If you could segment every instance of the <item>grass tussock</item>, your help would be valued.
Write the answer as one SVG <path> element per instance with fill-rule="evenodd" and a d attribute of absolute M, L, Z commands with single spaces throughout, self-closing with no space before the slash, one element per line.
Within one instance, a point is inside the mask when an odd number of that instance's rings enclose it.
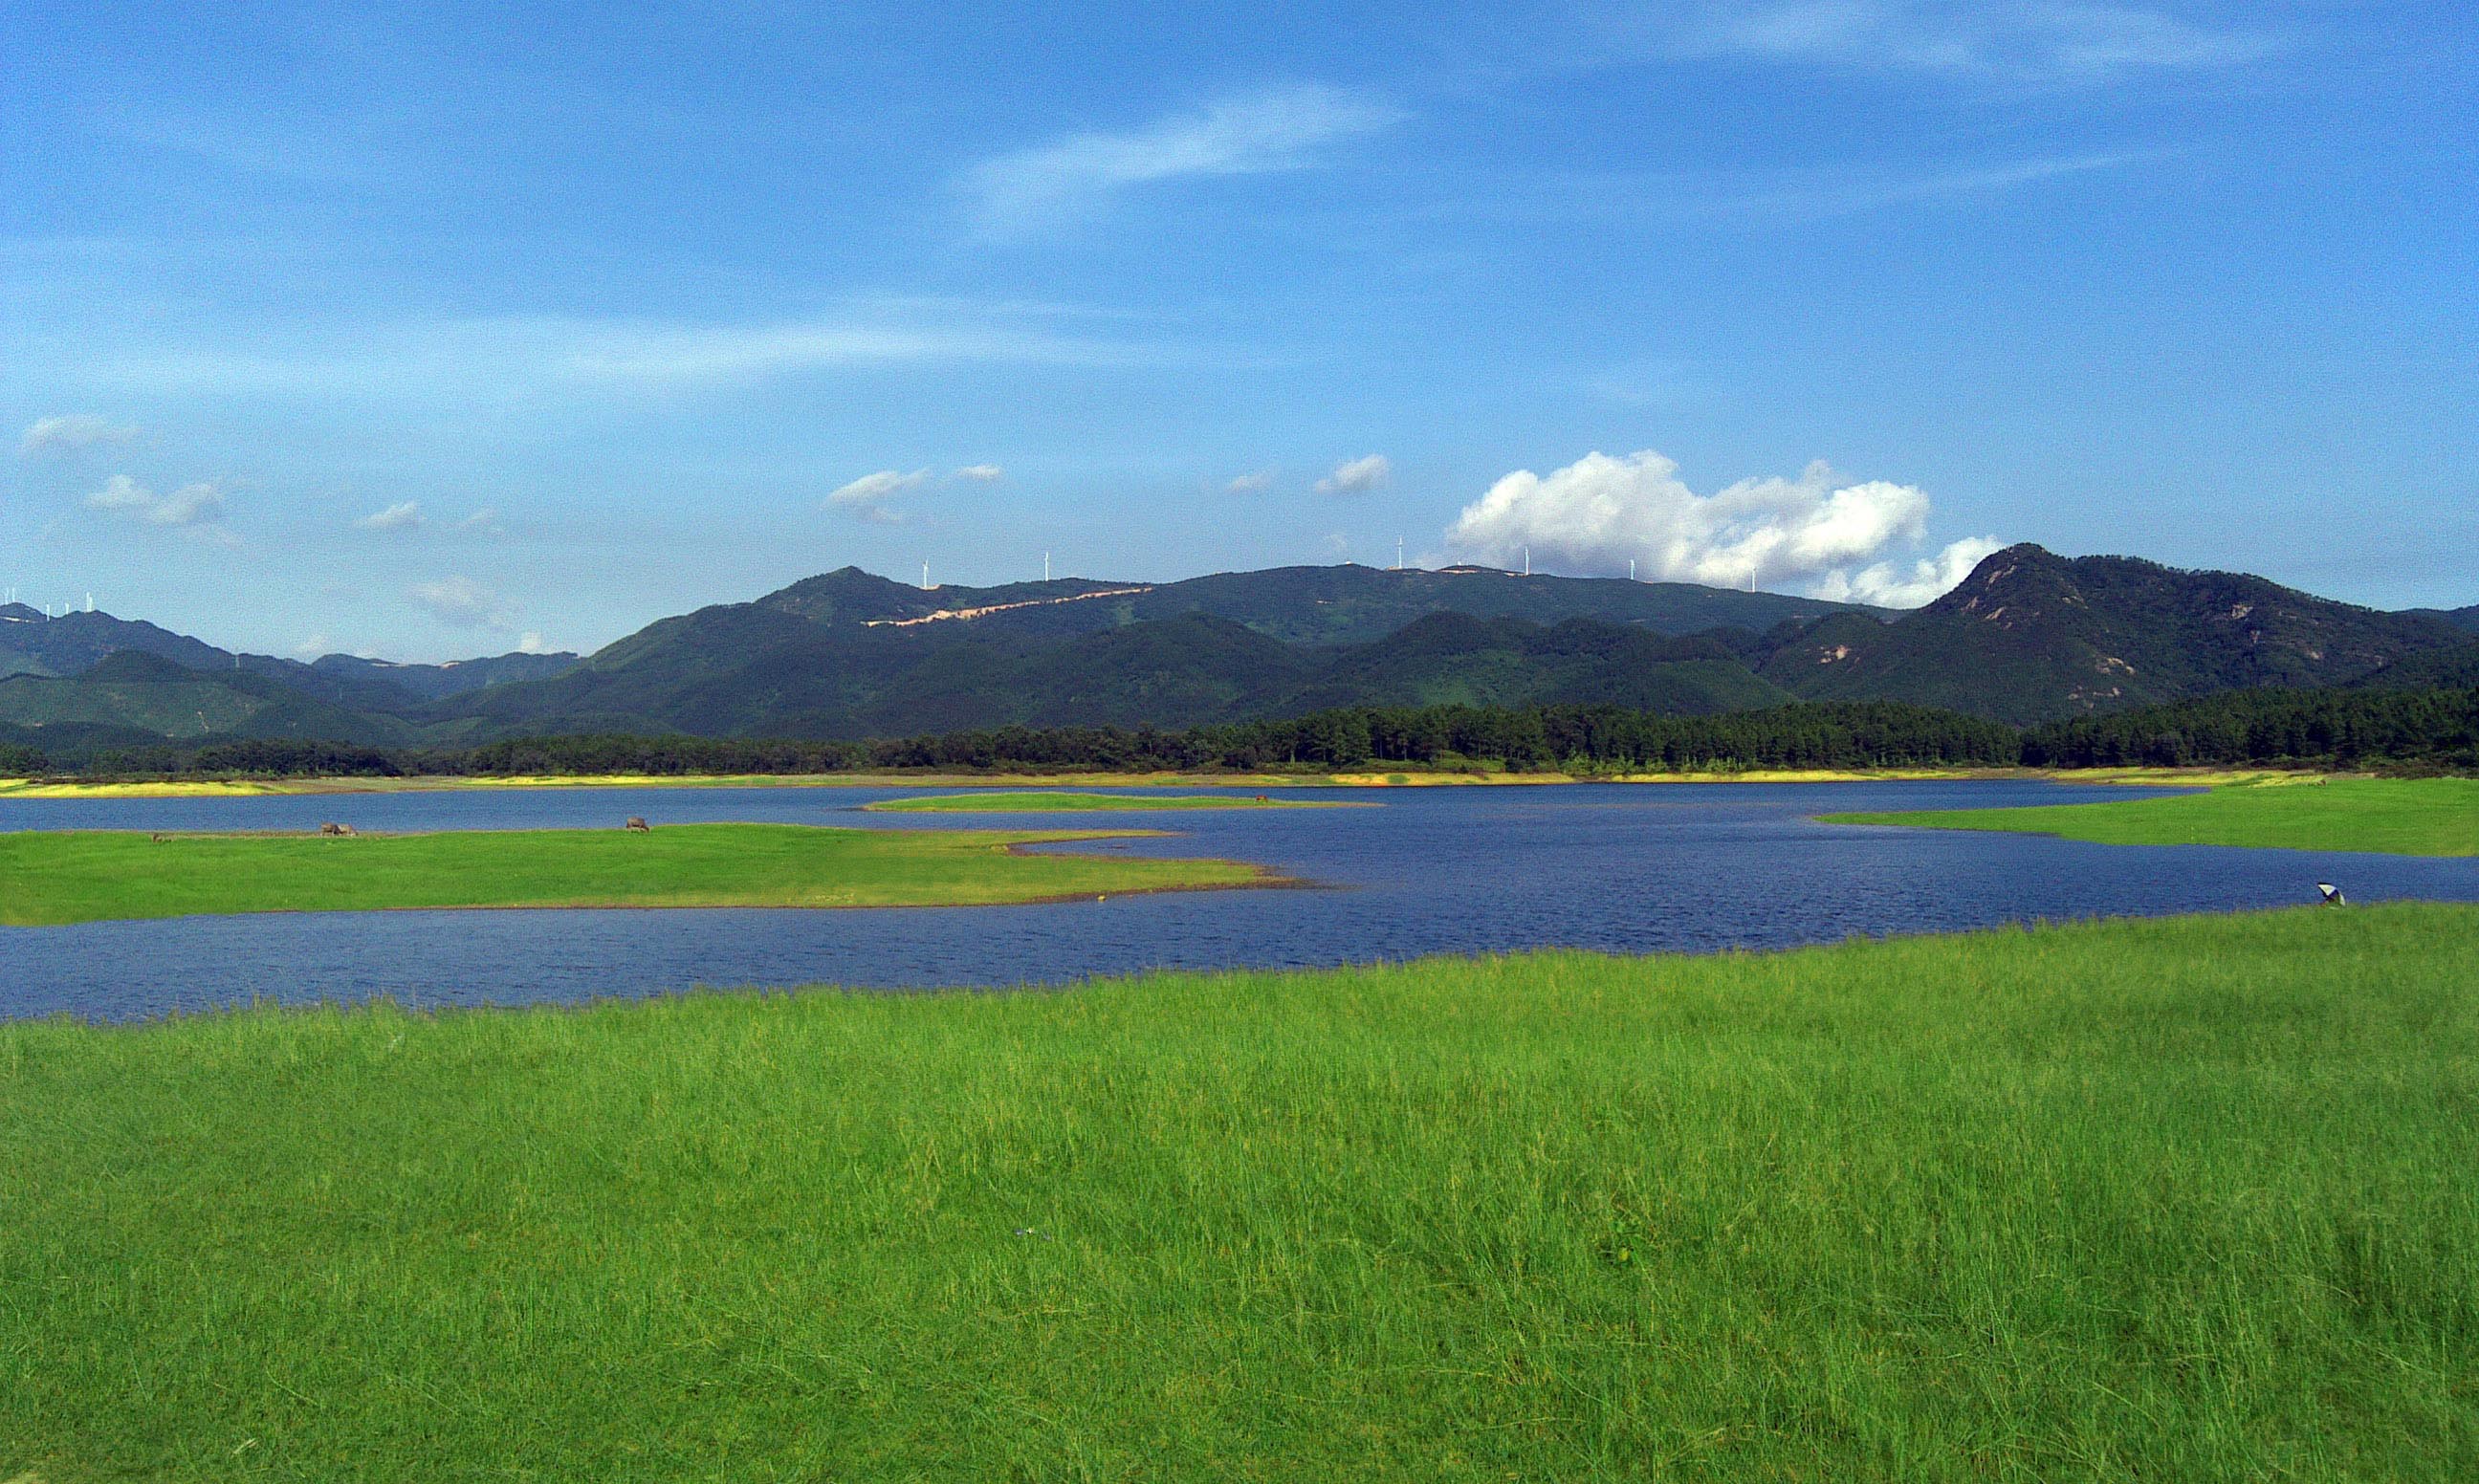
<path fill-rule="evenodd" d="M 747 824 L 700 824 L 650 831 L 481 831 L 339 837 L 298 834 L 149 834 L 127 832 L 25 832 L 0 834 L 0 927 L 202 914 L 415 908 L 604 907 L 663 908 L 1000 905 L 1090 895 L 1251 884 L 1274 880 L 1264 868 L 1234 861 L 1019 853 L 1021 845 L 1126 837 L 1126 831 L 906 832 Z"/>
<path fill-rule="evenodd" d="M 1826 822 L 2044 833 L 2107 844 L 2201 844 L 2445 857 L 2479 856 L 2479 780 L 2456 778 L 2412 779 L 2274 777 L 2190 795 L 2076 805 L 1826 815 Z"/>
<path fill-rule="evenodd" d="M 1338 802 L 1228 794 L 1207 795 L 1156 795 L 1055 791 L 1009 792 L 995 791 L 957 795 L 882 800 L 863 806 L 864 810 L 891 812 L 1091 812 L 1095 811 L 1300 808 L 1350 806 Z"/>
<path fill-rule="evenodd" d="M 2479 1476 L 2478 910 L 2408 906 L 2062 927 L 1706 959 L 1548 954 L 1329 973 L 1158 976 L 1053 994 L 699 996 L 577 1010 L 408 1015 L 389 1009 L 229 1014 L 107 1030 L 51 1021 L 0 1028 L 0 1478 L 539 1478 L 767 1480 L 2466 1478 Z"/>

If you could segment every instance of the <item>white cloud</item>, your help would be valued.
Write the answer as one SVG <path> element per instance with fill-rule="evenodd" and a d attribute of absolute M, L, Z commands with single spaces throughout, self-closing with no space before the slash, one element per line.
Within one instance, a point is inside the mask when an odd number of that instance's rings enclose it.
<path fill-rule="evenodd" d="M 1327 476 L 1318 480 L 1315 487 L 1319 494 L 1358 495 L 1372 492 L 1390 481 L 1392 473 L 1391 462 L 1382 454 L 1373 454 L 1341 464 Z"/>
<path fill-rule="evenodd" d="M 518 652 L 532 654 L 547 653 L 549 650 L 542 633 L 534 630 L 526 630 L 521 635 L 518 645 Z"/>
<path fill-rule="evenodd" d="M 1931 558 L 1917 560 L 1905 572 L 1892 562 L 1880 562 L 1851 574 L 1838 570 L 1827 574 L 1814 589 L 1814 596 L 1832 601 L 1851 601 L 1893 608 L 1911 608 L 1925 605 L 1958 585 L 1986 557 L 2003 549 L 2004 544 L 1992 538 L 1973 537 L 1953 542 Z"/>
<path fill-rule="evenodd" d="M 505 632 L 513 630 L 517 605 L 505 597 L 466 576 L 452 576 L 437 581 L 417 584 L 408 590 L 409 600 L 439 622 L 453 627 Z"/>
<path fill-rule="evenodd" d="M 1698 496 L 1677 478 L 1674 461 L 1645 450 L 1619 459 L 1596 452 L 1545 477 L 1524 470 L 1506 475 L 1463 511 L 1446 535 L 1447 547 L 1461 558 L 1507 568 L 1521 566 L 1526 547 L 1534 569 L 1565 570 L 1595 575 L 1624 572 L 1632 559 L 1640 576 L 1738 588 L 1820 579 L 1834 570 L 1874 556 L 1895 541 L 1917 541 L 1924 533 L 1930 499 L 1917 488 L 1879 481 L 1841 484 L 1823 462 L 1812 464 L 1797 478 L 1746 479 L 1710 496 Z"/>
<path fill-rule="evenodd" d="M 893 470 L 882 470 L 856 478 L 831 492 L 825 500 L 829 508 L 844 511 L 861 519 L 882 524 L 895 524 L 903 519 L 901 513 L 888 508 L 884 502 L 893 496 L 927 483 L 933 475 L 925 469 L 907 473 Z"/>
<path fill-rule="evenodd" d="M 153 525 L 183 529 L 195 538 L 229 547 L 239 546 L 239 537 L 223 525 L 225 514 L 222 487 L 215 481 L 196 481 L 161 496 L 124 473 L 111 476 L 104 488 L 89 495 L 84 502 L 91 509 L 131 516 Z"/>
<path fill-rule="evenodd" d="M 1262 363 L 1262 355 L 1239 347 L 1137 341 L 1091 328 L 1113 318 L 1092 311 L 1053 305 L 930 300 L 867 300 L 830 316 L 753 322 L 707 322 L 613 318 L 517 317 L 372 323 L 336 322 L 275 330 L 246 342 L 134 344 L 117 352 L 60 349 L 40 371 L 60 381 L 119 393 L 401 400 L 454 404 L 497 402 L 508 397 L 614 397 L 703 384 L 737 384 L 900 364 L 1049 365 L 1100 368 Z"/>
<path fill-rule="evenodd" d="M 456 529 L 493 535 L 505 534 L 498 511 L 493 507 L 482 507 L 456 524 Z"/>
<path fill-rule="evenodd" d="M 1275 474 L 1272 470 L 1262 470 L 1241 474 L 1230 480 L 1225 487 L 1225 493 L 1236 495 L 1261 492 L 1270 486 Z"/>
<path fill-rule="evenodd" d="M 28 426 L 21 437 L 19 451 L 21 456 L 80 449 L 103 444 L 120 445 L 133 441 L 141 431 L 136 426 L 113 423 L 99 415 L 74 414 L 41 418 Z"/>
<path fill-rule="evenodd" d="M 305 660 L 314 659 L 330 652 L 331 646 L 328 636 L 322 632 L 314 634 L 294 646 L 293 652 Z"/>
<path fill-rule="evenodd" d="M 2213 27 L 2158 9 L 2087 0 L 2020 0 L 1996 6 L 1973 0 L 1792 0 L 1720 7 L 1680 38 L 1679 49 L 1693 55 L 1725 55 L 1954 75 L 1981 75 L 2048 83 L 2098 83 L 2134 73 L 2221 67 L 2258 60 L 2280 49 L 2280 39 L 2262 33 Z"/>
<path fill-rule="evenodd" d="M 1402 117 L 1400 111 L 1360 92 L 1311 84 L 1223 100 L 1195 113 L 1175 115 L 1126 133 L 1081 133 L 1036 147 L 988 160 L 970 171 L 965 180 L 982 229 L 996 236 L 1024 235 L 1090 216 L 1124 188 L 1185 177 L 1223 177 L 1307 168 L 1318 163 L 1318 145 L 1385 128 Z"/>
<path fill-rule="evenodd" d="M 418 501 L 405 500 L 360 519 L 354 523 L 359 528 L 383 531 L 418 528 L 424 523 Z"/>
<path fill-rule="evenodd" d="M 983 463 L 957 468 L 953 473 L 953 477 L 968 481 L 985 483 L 996 482 L 1005 476 L 1003 468 L 994 464 Z"/>

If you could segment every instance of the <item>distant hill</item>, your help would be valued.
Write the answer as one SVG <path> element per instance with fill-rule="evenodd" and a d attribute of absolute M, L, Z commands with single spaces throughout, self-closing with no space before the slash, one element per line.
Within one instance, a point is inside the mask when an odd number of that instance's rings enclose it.
<path fill-rule="evenodd" d="M 1344 564 L 1221 574 L 1159 584 L 1075 578 L 986 588 L 915 588 L 849 567 L 793 584 L 752 604 L 826 626 L 910 623 L 913 627 L 1057 635 L 1082 633 L 1193 613 L 1225 619 L 1290 644 L 1366 644 L 1385 637 L 1423 615 L 1445 612 L 1552 625 L 1571 618 L 1591 618 L 1680 635 L 1728 626 L 1761 632 L 1786 621 L 1806 622 L 1841 611 L 1884 611 L 1771 593 L 1735 591 L 1686 584 L 1519 575 L 1482 568 L 1388 570 Z"/>
<path fill-rule="evenodd" d="M 2479 633 L 2479 603 L 2453 609 L 2441 609 L 2430 608 L 2408 610 L 2412 615 L 2438 619 L 2468 631 Z"/>
<path fill-rule="evenodd" d="M 2465 633 L 2440 618 L 2382 612 L 2321 599 L 2249 575 L 2185 571 L 2124 556 L 2065 558 L 2030 544 L 1993 553 L 1953 591 L 1894 625 L 1839 616 L 1816 624 L 1778 647 L 1762 664 L 1763 676 L 1806 699 L 1888 699 L 1939 706 L 2021 725 L 2256 686 L 2331 686 L 2364 681 L 2407 658 L 2463 642 Z"/>
<path fill-rule="evenodd" d="M 74 675 L 87 671 L 112 653 L 129 650 L 155 655 L 194 670 L 232 665 L 233 655 L 201 641 L 140 621 L 121 620 L 106 613 L 71 612 L 52 619 L 25 604 L 0 605 L 0 674 Z"/>
<path fill-rule="evenodd" d="M 75 678 L 18 674 L 0 680 L 0 723 L 13 738 L 54 754 L 87 746 L 227 738 L 294 738 L 400 746 L 422 739 L 422 728 L 401 718 L 346 710 L 302 694 L 273 678 L 245 670 L 192 669 L 141 650 L 115 652 Z"/>
<path fill-rule="evenodd" d="M 1724 645 L 1584 619 L 1552 627 L 1435 613 L 1369 645 L 1291 645 L 1229 619 L 1196 612 L 1063 636 L 951 623 L 906 627 L 812 624 L 767 606 L 750 604 L 664 621 L 551 681 L 493 687 L 431 709 L 429 716 L 473 722 L 478 734 L 656 727 L 704 734 L 859 738 L 1011 726 L 1183 726 L 1294 714 L 1338 704 L 1507 704 L 1606 701 L 1674 713 L 1703 713 L 1782 703 L 1788 694 L 1756 677 Z"/>
<path fill-rule="evenodd" d="M 581 662 L 581 655 L 566 652 L 544 653 L 514 652 L 500 655 L 429 664 L 396 663 L 332 652 L 309 663 L 308 669 L 334 679 L 367 682 L 394 687 L 420 701 L 434 701 L 507 681 L 549 678 L 567 672 Z"/>
<path fill-rule="evenodd" d="M 240 653 L 111 614 L 0 613 L 0 737 L 60 755 L 179 738 L 302 738 L 363 745 L 449 745 L 549 732 L 651 732 L 856 739 L 1021 726 L 1190 727 L 1361 705 L 1612 704 L 1667 714 L 1704 714 L 1808 700 L 1896 700 L 2024 725 L 2258 686 L 2426 685 L 2479 681 L 2478 610 L 2393 615 L 2328 601 L 2240 574 L 2187 572 L 2121 556 L 2071 558 L 2021 545 L 1988 558 L 1955 591 L 1912 614 L 1689 585 L 1519 576 L 1483 569 L 1284 568 L 1156 584 L 1079 578 L 979 588 L 919 588 L 846 567 L 745 601 L 662 619 L 590 656 L 513 654 L 437 665 L 400 665 L 333 654 L 313 662 Z"/>

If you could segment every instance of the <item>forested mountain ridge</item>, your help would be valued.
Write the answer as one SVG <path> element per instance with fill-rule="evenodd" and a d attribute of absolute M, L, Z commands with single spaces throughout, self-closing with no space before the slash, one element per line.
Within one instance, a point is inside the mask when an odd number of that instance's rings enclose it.
<path fill-rule="evenodd" d="M 1194 613 L 1226 619 L 1288 643 L 1321 645 L 1364 644 L 1381 639 L 1426 614 L 1447 612 L 1552 625 L 1573 617 L 1638 625 L 1668 634 L 1686 634 L 1725 626 L 1762 631 L 1787 621 L 1809 622 L 1838 611 L 1892 615 L 1886 610 L 1765 592 L 1746 592 L 1686 584 L 1512 574 L 1486 568 L 1381 569 L 1346 564 L 1228 573 L 1161 583 L 1067 578 L 998 586 L 917 588 L 848 567 L 811 577 L 755 600 L 753 605 L 829 626 L 910 625 L 989 632 L 1074 634 Z"/>
<path fill-rule="evenodd" d="M 2022 544 L 1988 556 L 1958 587 L 1891 626 L 1830 617 L 1778 646 L 1760 667 L 1763 676 L 1808 699 L 1889 699 L 1939 706 L 2022 725 L 2259 686 L 2326 686 L 2366 682 L 2404 659 L 2466 642 L 2467 634 L 2440 618 L 2379 611 L 2319 598 L 2244 574 L 2177 569 L 2132 557 L 2066 557 Z"/>
<path fill-rule="evenodd" d="M 125 620 L 105 612 L 74 611 L 51 617 L 24 604 L 0 605 L 0 677 L 20 674 L 59 677 L 84 676 L 111 655 L 131 652 L 153 655 L 192 671 L 239 670 L 267 676 L 306 694 L 354 707 L 393 709 L 510 679 L 545 678 L 576 665 L 580 657 L 573 653 L 520 653 L 433 664 L 395 664 L 334 652 L 309 662 L 263 654 L 238 653 L 142 621 Z"/>
<path fill-rule="evenodd" d="M 158 627 L 89 613 L 46 620 L 30 608 L 1 612 L 0 694 L 0 739 L 66 754 L 171 738 L 321 739 L 366 746 L 450 746 L 529 735 L 620 732 L 854 740 L 1018 727 L 1209 728 L 1354 707 L 1612 706 L 1676 717 L 1775 707 L 1793 701 L 1903 701 L 2019 727 L 2262 686 L 2466 684 L 2479 676 L 2479 643 L 2448 614 L 2379 613 L 2239 574 L 2189 572 L 2122 556 L 2070 558 L 2020 545 L 1991 556 L 1953 592 L 1905 616 L 1770 594 L 1466 570 L 1395 572 L 1358 567 L 1275 569 L 1157 584 L 1077 578 L 980 588 L 908 586 L 847 567 L 742 601 L 661 619 L 587 658 L 517 654 L 439 666 L 394 666 L 332 654 L 313 664 L 230 652 Z"/>

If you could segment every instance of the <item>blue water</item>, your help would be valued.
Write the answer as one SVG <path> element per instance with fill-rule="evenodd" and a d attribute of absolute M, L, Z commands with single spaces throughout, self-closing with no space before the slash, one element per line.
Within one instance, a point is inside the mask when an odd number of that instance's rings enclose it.
<path fill-rule="evenodd" d="M 1250 859 L 1319 885 L 1001 908 L 840 910 L 561 910 L 284 914 L 0 930 L 0 1017 L 60 1013 L 114 1020 L 246 1002 L 392 999 L 414 1006 L 566 1002 L 695 987 L 833 984 L 884 988 L 1056 983 L 1158 967 L 1309 966 L 1562 945 L 1621 952 L 1760 947 L 2099 915 L 2152 914 L 2312 903 L 2316 881 L 2341 882 L 2356 902 L 2410 897 L 2479 902 L 2479 862 L 2201 847 L 2107 847 L 2026 835 L 1822 826 L 1809 816 L 1832 811 L 2125 800 L 2129 790 L 2009 780 L 1705 786 L 1589 785 L 1289 792 L 1373 801 L 1376 808 L 1065 815 L 872 815 L 858 805 L 925 790 L 824 788 L 523 790 L 168 801 L 0 800 L 0 830 L 308 830 L 330 818 L 371 831 L 616 826 L 633 813 L 662 824 L 737 819 L 900 829 L 1097 824 L 1176 830 L 1177 836 L 1089 848 Z"/>

